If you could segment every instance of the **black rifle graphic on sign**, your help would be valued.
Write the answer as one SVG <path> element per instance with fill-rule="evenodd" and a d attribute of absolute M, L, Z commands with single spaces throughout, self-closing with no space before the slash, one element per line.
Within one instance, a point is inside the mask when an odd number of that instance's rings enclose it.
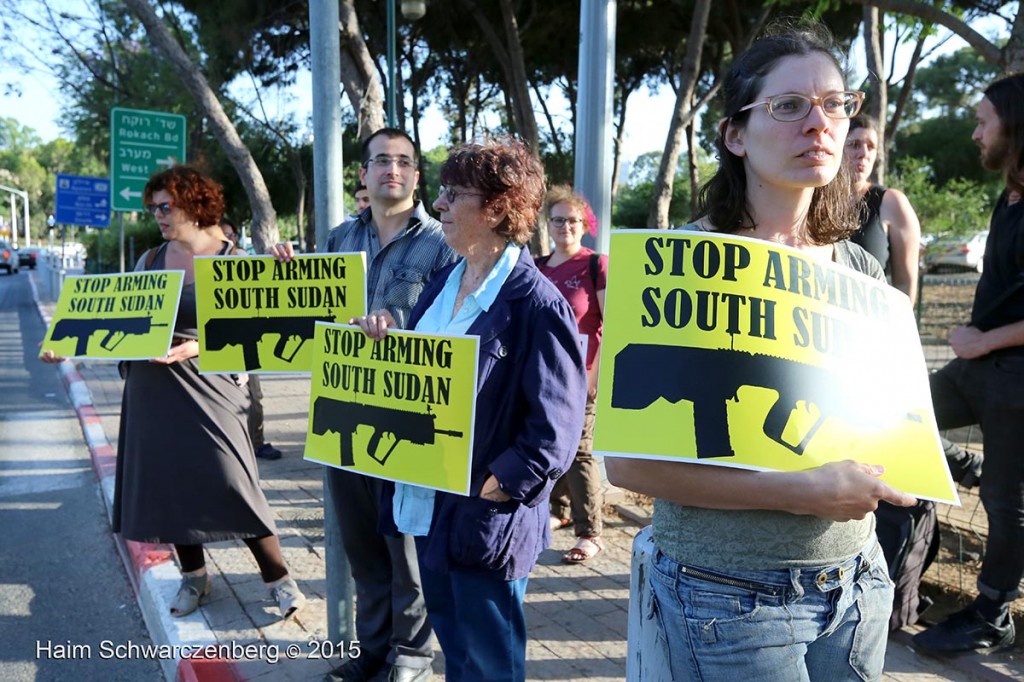
<path fill-rule="evenodd" d="M 727 399 L 738 400 L 738 389 L 742 386 L 762 387 L 776 391 L 779 396 L 765 417 L 762 429 L 769 438 L 800 456 L 828 418 L 832 417 L 862 423 L 865 406 L 851 402 L 843 389 L 843 379 L 833 371 L 774 356 L 727 349 L 709 349 L 636 343 L 627 345 L 615 358 L 614 379 L 611 404 L 614 408 L 633 410 L 645 409 L 661 397 L 674 404 L 683 399 L 693 403 L 694 426 L 698 459 L 734 456 L 728 425 Z M 797 406 L 798 401 L 817 406 L 818 415 L 804 436 L 796 443 L 787 442 L 782 435 Z M 920 416 L 906 413 L 904 419 L 921 423 Z"/>
<path fill-rule="evenodd" d="M 168 327 L 166 323 L 154 324 L 151 317 L 132 317 L 128 318 L 93 319 L 65 318 L 57 322 L 53 328 L 52 341 L 61 341 L 67 338 L 76 338 L 75 356 L 81 356 L 86 355 L 90 336 L 97 331 L 107 331 L 106 335 L 100 340 L 100 346 L 105 350 L 111 353 L 129 335 L 144 335 L 149 333 L 152 327 Z"/>
<path fill-rule="evenodd" d="M 416 445 L 434 445 L 436 434 L 462 438 L 463 432 L 435 429 L 436 416 L 430 412 L 420 413 L 385 407 L 365 405 L 320 396 L 314 402 L 312 418 L 312 431 L 316 436 L 332 432 L 340 434 L 340 466 L 354 466 L 352 437 L 359 425 L 367 425 L 375 430 L 369 441 L 367 454 L 383 466 L 400 441 L 404 440 Z M 377 452 L 383 433 L 391 433 L 395 440 L 383 456 L 378 456 Z"/>
<path fill-rule="evenodd" d="M 204 337 L 206 347 L 213 351 L 219 351 L 230 345 L 238 345 L 242 347 L 245 371 L 261 368 L 257 344 L 265 334 L 279 334 L 279 339 L 273 351 L 275 357 L 290 363 L 304 344 L 313 337 L 316 321 L 334 322 L 333 315 L 317 316 L 266 317 L 242 319 L 232 318 L 212 318 L 206 322 Z M 298 340 L 291 353 L 286 352 L 288 343 L 293 340 Z"/>

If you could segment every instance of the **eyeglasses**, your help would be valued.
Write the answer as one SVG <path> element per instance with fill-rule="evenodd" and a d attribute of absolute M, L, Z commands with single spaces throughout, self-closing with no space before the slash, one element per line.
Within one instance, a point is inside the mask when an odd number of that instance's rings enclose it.
<path fill-rule="evenodd" d="M 146 204 L 144 209 L 155 217 L 158 211 L 163 215 L 167 215 L 170 214 L 174 207 L 172 202 L 165 202 L 157 204 Z"/>
<path fill-rule="evenodd" d="M 805 119 L 815 105 L 820 106 L 827 117 L 834 119 L 846 119 L 854 117 L 859 113 L 866 93 L 858 91 L 837 91 L 818 97 L 809 97 L 799 94 L 789 93 L 768 97 L 760 101 L 749 104 L 739 109 L 737 114 L 762 105 L 766 107 L 769 114 L 774 120 L 782 122 L 793 122 Z"/>
<path fill-rule="evenodd" d="M 439 188 L 439 197 L 444 196 L 449 204 L 454 203 L 457 198 L 464 196 L 482 196 L 482 194 L 478 192 L 469 192 L 446 187 L 442 185 Z"/>
<path fill-rule="evenodd" d="M 561 228 L 567 224 L 571 227 L 574 228 L 582 224 L 583 219 L 578 217 L 552 217 L 549 221 L 551 225 Z"/>
<path fill-rule="evenodd" d="M 414 168 L 415 166 L 413 159 L 405 155 L 397 156 L 384 155 L 382 154 L 371 158 L 365 164 L 367 167 L 372 166 L 378 168 L 390 168 L 393 164 L 397 164 L 400 169 L 407 170 Z"/>

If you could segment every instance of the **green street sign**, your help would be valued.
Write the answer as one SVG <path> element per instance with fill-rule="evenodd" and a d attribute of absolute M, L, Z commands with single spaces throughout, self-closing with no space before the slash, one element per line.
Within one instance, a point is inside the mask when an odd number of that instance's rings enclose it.
<path fill-rule="evenodd" d="M 143 209 L 142 192 L 151 175 L 184 161 L 186 148 L 186 118 L 182 115 L 115 107 L 111 109 L 111 146 L 110 167 L 111 189 L 111 208 L 115 211 L 134 211 Z"/>

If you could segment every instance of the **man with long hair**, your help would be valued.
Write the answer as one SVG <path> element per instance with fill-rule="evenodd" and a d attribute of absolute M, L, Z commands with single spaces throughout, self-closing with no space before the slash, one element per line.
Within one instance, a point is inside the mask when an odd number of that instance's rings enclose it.
<path fill-rule="evenodd" d="M 938 655 L 969 651 L 986 652 L 1013 645 L 1015 632 L 1009 606 L 1020 594 L 1020 583 L 1024 573 L 1024 459 L 1019 455 L 1024 431 L 1024 282 L 1024 73 L 998 80 L 987 88 L 976 112 L 977 125 L 971 138 L 979 145 L 982 166 L 1002 173 L 1006 186 L 993 212 L 984 259 L 984 270 L 977 287 L 970 324 L 951 330 L 948 340 L 957 357 L 931 377 L 931 390 L 939 429 L 979 424 L 983 430 L 984 462 L 979 491 L 988 516 L 989 533 L 975 601 L 914 638 L 915 646 Z"/>

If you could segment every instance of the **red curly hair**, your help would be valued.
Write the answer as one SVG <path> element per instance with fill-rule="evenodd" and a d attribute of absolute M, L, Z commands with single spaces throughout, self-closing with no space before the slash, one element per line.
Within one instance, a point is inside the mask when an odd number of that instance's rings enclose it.
<path fill-rule="evenodd" d="M 223 188 L 220 184 L 191 167 L 182 165 L 176 165 L 164 171 L 152 175 L 145 187 L 143 195 L 145 203 L 150 203 L 154 193 L 162 190 L 168 192 L 172 197 L 174 207 L 181 209 L 202 228 L 218 225 L 224 212 Z"/>

